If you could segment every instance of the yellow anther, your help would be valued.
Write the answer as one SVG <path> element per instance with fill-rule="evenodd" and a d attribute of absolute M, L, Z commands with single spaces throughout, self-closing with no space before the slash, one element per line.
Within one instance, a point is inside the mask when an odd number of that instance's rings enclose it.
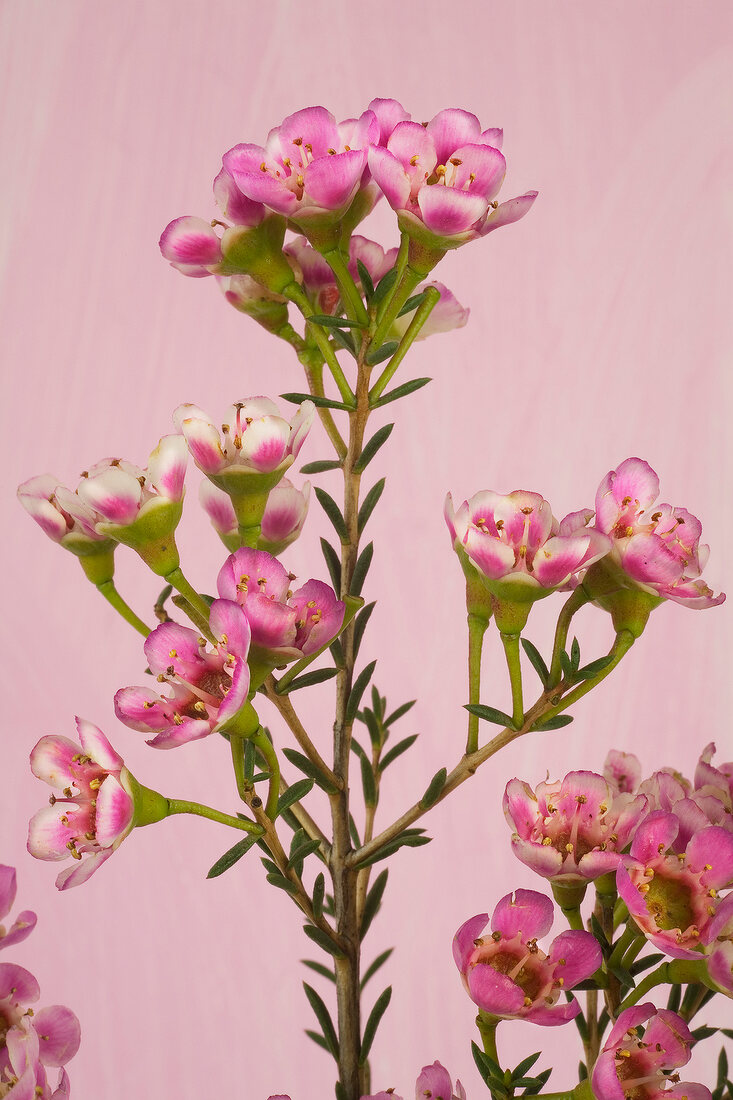
<path fill-rule="evenodd" d="M 565 851 L 571 854 L 574 850 L 574 846 L 572 843 L 568 842 L 565 846 Z"/>
<path fill-rule="evenodd" d="M 492 938 L 495 942 L 499 942 L 501 940 L 502 936 L 501 932 L 497 931 L 493 931 L 495 932 L 492 932 Z"/>
<path fill-rule="evenodd" d="M 267 173 L 267 167 L 266 162 L 262 161 L 260 165 L 260 169 L 263 173 Z"/>
<path fill-rule="evenodd" d="M 456 157 L 452 157 L 451 159 L 450 157 L 450 163 L 455 166 L 459 166 L 463 163 L 461 159 Z"/>
<path fill-rule="evenodd" d="M 581 795 L 576 796 L 576 801 L 579 805 L 586 804 L 587 802 L 587 798 L 586 796 L 581 794 Z"/>
<path fill-rule="evenodd" d="M 524 999 L 524 1006 L 527 1007 L 531 1006 L 532 1002 L 532 1000 L 529 996 L 525 996 Z"/>
<path fill-rule="evenodd" d="M 544 837 L 542 841 L 542 845 L 547 846 L 551 845 L 552 841 L 550 837 L 546 836 L 547 837 Z"/>
<path fill-rule="evenodd" d="M 206 714 L 206 709 L 205 704 L 199 699 L 194 705 L 193 709 L 199 713 Z"/>
<path fill-rule="evenodd" d="M 183 723 L 183 718 L 178 714 L 174 714 L 173 719 L 173 723 L 178 726 L 182 725 Z"/>
<path fill-rule="evenodd" d="M 177 658 L 178 655 L 176 650 L 172 648 L 169 652 L 169 658 L 173 659 Z"/>
<path fill-rule="evenodd" d="M 90 781 L 89 787 L 93 790 L 98 790 L 102 784 L 102 780 L 97 777 Z"/>
<path fill-rule="evenodd" d="M 412 167 L 417 166 L 419 160 L 419 156 L 420 155 L 416 154 L 411 157 L 409 162 Z"/>
<path fill-rule="evenodd" d="M 312 608 L 316 606 L 316 601 L 314 600 L 309 600 L 306 605 L 308 608 Z"/>

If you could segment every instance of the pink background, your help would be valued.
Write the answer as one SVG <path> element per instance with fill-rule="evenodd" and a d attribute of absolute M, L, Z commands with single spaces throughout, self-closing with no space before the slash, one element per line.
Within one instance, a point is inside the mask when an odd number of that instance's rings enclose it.
<path fill-rule="evenodd" d="M 473 311 L 466 330 L 419 345 L 403 378 L 430 374 L 433 384 L 393 409 L 399 426 L 370 472 L 391 475 L 370 532 L 378 545 L 366 595 L 380 600 L 362 651 L 364 660 L 380 654 L 377 681 L 392 703 L 420 697 L 400 733 L 421 732 L 420 749 L 387 773 L 381 822 L 415 800 L 439 766 L 456 762 L 464 740 L 464 615 L 460 574 L 440 515 L 446 489 L 461 499 L 482 487 L 539 489 L 559 514 L 591 503 L 601 475 L 631 453 L 647 458 L 662 475 L 662 496 L 699 514 L 714 552 L 706 576 L 717 590 L 730 578 L 730 446 L 727 437 L 730 355 L 733 10 L 725 0 L 592 3 L 423 2 L 418 5 L 158 0 L 123 4 L 5 0 L 0 9 L 5 218 L 0 241 L 6 392 L 1 432 L 6 484 L 1 859 L 20 867 L 21 901 L 39 911 L 39 930 L 13 957 L 38 973 L 45 1000 L 71 1003 L 83 1021 L 84 1045 L 70 1069 L 76 1097 L 292 1096 L 296 1100 L 331 1096 L 331 1064 L 301 1033 L 311 1023 L 296 960 L 306 953 L 296 910 L 266 885 L 256 857 L 214 882 L 203 880 L 209 865 L 233 840 L 225 828 L 190 819 L 138 832 L 89 885 L 59 897 L 53 885 L 56 868 L 32 862 L 25 852 L 25 822 L 47 794 L 27 773 L 27 752 L 43 732 L 71 733 L 76 710 L 105 728 L 140 779 L 166 793 L 236 809 L 225 744 L 214 738 L 162 755 L 113 720 L 113 691 L 141 679 L 140 642 L 86 584 L 74 559 L 57 551 L 16 507 L 15 484 L 47 468 L 69 482 L 96 458 L 117 452 L 143 463 L 181 400 L 194 401 L 218 415 L 234 398 L 303 388 L 298 364 L 290 352 L 223 303 L 213 283 L 182 279 L 160 260 L 156 241 L 166 222 L 182 213 L 213 214 L 210 187 L 222 153 L 239 140 L 259 141 L 286 113 L 321 102 L 341 117 L 359 113 L 373 95 L 398 96 L 419 120 L 456 104 L 505 129 L 509 170 L 504 198 L 536 186 L 541 195 L 526 221 L 447 257 L 437 273 Z M 482 1096 L 469 1051 L 473 1014 L 449 955 L 457 925 L 513 887 L 543 885 L 512 859 L 499 801 L 506 779 L 600 767 L 609 745 L 639 752 L 647 769 L 671 762 L 690 773 L 700 748 L 715 737 L 722 759 L 731 759 L 730 610 L 695 613 L 669 604 L 656 612 L 637 650 L 605 688 L 579 706 L 572 728 L 520 741 L 432 815 L 433 845 L 397 856 L 383 913 L 369 939 L 367 958 L 394 943 L 392 1008 L 374 1048 L 374 1085 L 410 1095 L 419 1066 L 438 1057 Z M 499 1030 L 506 1062 L 545 1044 L 555 1089 L 572 1082 L 576 1036 L 525 1026 Z M 189 577 L 209 590 L 224 554 L 197 507 L 195 470 L 180 538 Z M 301 577 L 325 575 L 317 540 L 328 528 L 316 505 L 304 536 L 284 559 Z M 123 551 L 118 564 L 119 585 L 139 610 L 150 606 L 159 586 Z M 331 690 L 297 699 L 319 745 L 329 747 Z M 587 660 L 609 644 L 609 622 L 587 610 L 578 619 Z M 485 662 L 484 698 L 508 705 L 495 638 Z M 534 610 L 528 633 L 547 652 L 556 599 Z M 711 1041 L 692 1062 L 709 1085 L 717 1049 Z M 374 216 L 375 235 L 394 243 L 394 221 L 386 206 Z M 328 456 L 327 441 L 314 431 L 303 460 Z M 278 743 L 290 743 L 263 703 Z"/>

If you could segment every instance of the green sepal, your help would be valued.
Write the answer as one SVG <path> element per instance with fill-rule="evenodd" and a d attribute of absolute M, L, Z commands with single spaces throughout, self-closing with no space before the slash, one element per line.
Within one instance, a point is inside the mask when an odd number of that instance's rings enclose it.
<path fill-rule="evenodd" d="M 284 218 L 277 214 L 266 217 L 258 226 L 250 227 L 234 226 L 224 232 L 221 243 L 222 253 L 222 262 L 219 268 L 219 274 L 249 274 L 270 291 L 281 295 L 295 280 L 294 272 L 283 251 L 286 223 Z"/>
<path fill-rule="evenodd" d="M 611 615 L 614 627 L 617 633 L 627 630 L 636 639 L 643 633 L 652 610 L 664 602 L 664 598 L 637 585 L 613 562 L 606 557 L 595 563 L 588 570 L 582 582 L 582 587 L 592 601 Z"/>
<path fill-rule="evenodd" d="M 99 523 L 96 528 L 104 535 L 135 550 L 155 574 L 165 577 L 179 567 L 180 561 L 174 537 L 174 533 L 181 517 L 183 505 L 182 501 L 172 501 L 158 496 L 146 502 L 141 508 L 136 519 L 129 524 Z"/>
<path fill-rule="evenodd" d="M 114 552 L 117 544 L 112 540 L 93 540 L 73 534 L 62 540 L 62 545 L 77 557 L 87 579 L 97 587 L 113 579 L 114 573 Z"/>
<path fill-rule="evenodd" d="M 155 823 L 169 816 L 170 812 L 169 800 L 159 793 L 140 784 L 128 769 L 123 768 L 120 777 L 121 786 L 133 797 L 134 806 L 133 817 L 130 829 Z"/>

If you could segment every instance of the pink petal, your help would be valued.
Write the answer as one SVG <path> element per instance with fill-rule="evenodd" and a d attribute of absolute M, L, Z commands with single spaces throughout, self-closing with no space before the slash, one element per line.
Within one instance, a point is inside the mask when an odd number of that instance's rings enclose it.
<path fill-rule="evenodd" d="M 181 424 L 181 428 L 190 452 L 197 466 L 206 474 L 214 474 L 218 472 L 227 464 L 221 446 L 220 433 L 207 419 L 192 417 L 183 420 Z"/>
<path fill-rule="evenodd" d="M 679 830 L 679 821 L 674 815 L 663 811 L 654 811 L 648 815 L 638 828 L 631 846 L 631 854 L 633 858 L 645 864 L 667 850 L 672 844 L 676 838 Z"/>
<path fill-rule="evenodd" d="M 215 529 L 218 533 L 227 535 L 236 533 L 239 525 L 229 495 L 215 486 L 209 481 L 205 480 L 200 483 L 199 490 L 199 501 L 209 517 Z"/>
<path fill-rule="evenodd" d="M 320 158 L 327 157 L 329 148 L 337 148 L 339 141 L 339 135 L 334 116 L 323 106 L 315 106 L 302 109 L 285 118 L 279 128 L 280 146 L 293 145 L 293 149 L 287 150 L 287 154 L 293 157 L 301 155 L 301 150 L 307 143 L 311 148 L 313 157 Z M 302 145 L 295 145 L 296 141 L 302 141 Z"/>
<path fill-rule="evenodd" d="M 559 851 L 551 845 L 547 845 L 520 837 L 512 838 L 511 844 L 512 852 L 523 864 L 541 876 L 550 879 L 560 875 L 562 871 L 563 859 Z"/>
<path fill-rule="evenodd" d="M 472 527 L 467 532 L 464 544 L 466 552 L 471 560 L 485 576 L 491 579 L 497 579 L 503 577 L 513 569 L 515 562 L 515 551 L 512 547 L 492 536 Z"/>
<path fill-rule="evenodd" d="M 96 871 L 113 853 L 115 849 L 105 849 L 105 850 L 88 854 L 80 861 L 75 861 L 72 866 L 60 872 L 56 879 L 56 887 L 60 890 L 65 890 L 82 884 L 88 880 Z"/>
<path fill-rule="evenodd" d="M 314 403 L 307 400 L 301 403 L 291 425 L 291 433 L 287 452 L 297 458 L 314 422 L 316 410 Z"/>
<path fill-rule="evenodd" d="M 428 124 L 426 130 L 433 140 L 438 164 L 446 164 L 452 153 L 461 146 L 474 142 L 479 138 L 481 131 L 479 119 L 472 113 L 456 108 L 450 108 L 439 111 Z"/>
<path fill-rule="evenodd" d="M 688 845 L 686 851 L 688 865 L 692 870 L 699 871 L 709 867 L 711 869 L 702 871 L 700 881 L 704 887 L 718 890 L 733 884 L 733 833 L 720 826 L 710 826 L 696 833 Z"/>
<path fill-rule="evenodd" d="M 470 967 L 467 976 L 469 994 L 476 1005 L 484 1011 L 496 1016 L 510 1016 L 519 1014 L 524 1005 L 524 995 L 522 989 L 504 974 L 499 972 L 489 965 L 480 963 Z"/>
<path fill-rule="evenodd" d="M 482 143 L 492 146 L 497 149 L 501 149 L 503 144 L 503 128 L 489 128 L 481 133 L 481 139 Z"/>
<path fill-rule="evenodd" d="M 245 659 L 238 657 L 232 670 L 232 682 L 217 713 L 217 726 L 220 726 L 236 714 L 246 702 L 250 686 L 250 677 L 248 664 Z"/>
<path fill-rule="evenodd" d="M 57 789 L 61 789 L 74 783 L 77 776 L 77 769 L 73 762 L 73 757 L 79 754 L 79 746 L 69 739 L 59 735 L 48 735 L 41 738 L 32 750 L 30 757 L 31 770 L 34 775 Z"/>
<path fill-rule="evenodd" d="M 655 534 L 639 533 L 631 536 L 621 550 L 621 563 L 624 570 L 631 578 L 642 583 L 667 585 L 681 578 L 682 569 L 676 555 L 669 550 L 663 540 Z"/>
<path fill-rule="evenodd" d="M 495 148 L 486 145 L 468 144 L 456 149 L 450 159 L 450 164 L 446 172 L 446 177 L 453 188 L 479 195 L 491 201 L 501 188 L 506 171 L 506 162 L 504 156 Z"/>
<path fill-rule="evenodd" d="M 526 215 L 533 204 L 538 194 L 538 191 L 529 191 L 523 195 L 501 203 L 498 208 L 489 214 L 479 229 L 479 235 L 484 236 L 490 232 L 503 226 L 518 221 Z"/>
<path fill-rule="evenodd" d="M 580 1011 L 579 1003 L 574 998 L 571 1002 L 563 1004 L 561 1003 L 550 1006 L 537 1005 L 528 1011 L 523 1017 L 527 1021 L 543 1026 L 560 1026 L 574 1019 Z"/>
<path fill-rule="evenodd" d="M 229 557 L 220 571 L 217 580 L 217 588 L 220 596 L 243 604 L 252 594 L 264 592 L 267 596 L 277 601 L 283 601 L 288 591 L 291 578 L 281 563 L 269 553 L 248 548 L 242 548 Z M 237 588 L 241 583 L 247 586 L 247 591 Z"/>
<path fill-rule="evenodd" d="M 173 623 L 163 623 L 153 630 L 144 643 L 144 652 L 151 670 L 155 675 L 165 673 L 172 666 L 176 674 L 185 680 L 197 678 L 205 669 L 206 663 L 202 653 L 203 648 L 200 642 L 200 635 L 192 629 Z"/>
<path fill-rule="evenodd" d="M 242 436 L 241 456 L 244 462 L 260 472 L 270 472 L 279 467 L 286 457 L 291 428 L 287 421 L 278 416 L 266 416 L 253 421 Z"/>
<path fill-rule="evenodd" d="M 400 122 L 409 120 L 410 116 L 397 100 L 386 98 L 375 98 L 368 104 L 368 109 L 373 112 L 377 119 L 380 127 L 379 144 L 385 146 L 394 129 Z"/>
<path fill-rule="evenodd" d="M 622 793 L 633 793 L 637 788 L 641 779 L 641 765 L 637 757 L 631 753 L 627 753 L 612 749 L 607 754 L 603 770 L 604 777 Z"/>
<path fill-rule="evenodd" d="M 411 188 L 410 181 L 401 162 L 389 150 L 374 146 L 369 149 L 368 157 L 369 169 L 374 179 L 384 194 L 391 207 L 396 210 L 404 209 L 408 203 Z"/>
<path fill-rule="evenodd" d="M 295 623 L 297 615 L 295 609 L 258 593 L 248 596 L 246 604 L 246 612 L 252 632 L 252 645 L 265 649 L 276 649 L 293 645 L 296 635 L 296 627 Z"/>
<path fill-rule="evenodd" d="M 649 464 L 639 458 L 629 458 L 607 474 L 601 483 L 597 492 L 595 506 L 597 525 L 603 533 L 610 533 L 619 516 L 620 511 L 628 506 L 622 502 L 627 498 L 636 508 L 647 509 L 657 499 L 659 492 L 659 478 Z"/>
<path fill-rule="evenodd" d="M 81 805 L 74 803 L 58 802 L 53 806 L 47 806 L 38 811 L 30 821 L 27 848 L 30 854 L 35 858 L 47 861 L 63 860 L 69 857 L 68 843 L 89 831 L 93 831 L 92 810 L 91 803 L 87 802 Z"/>
<path fill-rule="evenodd" d="M 17 889 L 17 880 L 15 868 L 0 864 L 0 921 L 9 913 L 15 900 Z"/>
<path fill-rule="evenodd" d="M 133 800 L 114 775 L 108 775 L 99 788 L 96 807 L 96 840 L 104 848 L 113 846 L 127 831 L 132 821 L 134 810 Z"/>
<path fill-rule="evenodd" d="M 367 155 L 365 151 L 353 149 L 347 152 L 322 157 L 309 164 L 304 173 L 304 189 L 309 199 L 319 207 L 335 211 L 344 209 L 351 201 L 359 184 L 366 163 Z"/>
<path fill-rule="evenodd" d="M 258 203 L 262 203 L 275 212 L 287 217 L 296 212 L 299 206 L 299 201 L 295 193 L 287 187 L 285 183 L 266 171 L 245 171 L 239 170 L 232 165 L 230 169 L 239 188 L 247 197 Z M 226 154 L 224 159 L 226 165 Z"/>
<path fill-rule="evenodd" d="M 81 745 L 86 755 L 90 756 L 93 761 L 106 771 L 111 772 L 119 771 L 124 765 L 124 760 L 113 748 L 103 732 L 94 724 L 84 719 L 76 717 L 76 726 Z"/>
<path fill-rule="evenodd" d="M 43 1065 L 61 1067 L 74 1057 L 79 1048 L 81 1037 L 80 1025 L 76 1016 L 69 1008 L 59 1005 L 52 1005 L 39 1010 L 33 1018 L 33 1026 L 40 1040 L 39 1046 L 40 1058 Z"/>
<path fill-rule="evenodd" d="M 569 930 L 563 932 L 554 939 L 550 948 L 547 960 L 555 966 L 554 979 L 562 978 L 564 982 L 563 989 L 570 989 L 592 975 L 601 965 L 603 957 L 601 949 L 595 938 L 588 932 L 577 930 Z"/>
<path fill-rule="evenodd" d="M 421 187 L 417 197 L 420 210 L 426 227 L 438 235 L 448 237 L 465 232 L 477 222 L 486 211 L 488 202 L 482 195 L 458 190 L 454 188 L 435 184 L 437 185 Z"/>
<path fill-rule="evenodd" d="M 159 493 L 168 500 L 180 501 L 183 497 L 188 451 L 185 439 L 180 435 L 168 435 L 163 437 L 149 458 L 147 468 L 148 479 Z"/>
<path fill-rule="evenodd" d="M 355 234 L 351 238 L 349 244 L 349 269 L 356 282 L 360 281 L 357 265 L 357 259 L 363 263 L 370 275 L 375 286 L 381 279 L 394 265 L 398 249 L 393 248 L 385 252 L 381 245 L 362 236 Z"/>
<path fill-rule="evenodd" d="M 423 1067 L 416 1081 L 416 1097 L 420 1100 L 424 1097 L 432 1097 L 436 1100 L 452 1100 L 453 1094 L 452 1083 L 449 1072 L 436 1060 L 432 1065 Z"/>
<path fill-rule="evenodd" d="M 223 168 L 214 180 L 213 189 L 215 199 L 225 217 L 229 219 L 236 225 L 249 226 L 256 226 L 262 221 L 266 211 L 261 204 L 253 201 L 242 194 L 230 172 Z"/>
<path fill-rule="evenodd" d="M 564 583 L 584 562 L 590 539 L 585 535 L 564 537 L 560 536 L 549 538 L 538 550 L 533 562 L 533 574 L 538 583 L 547 588 L 552 588 Z"/>
<path fill-rule="evenodd" d="M 130 686 L 118 690 L 114 698 L 115 715 L 130 728 L 143 732 L 156 732 L 166 728 L 173 720 L 174 709 L 166 698 L 147 688 Z"/>
<path fill-rule="evenodd" d="M 220 240 L 212 227 L 201 218 L 190 216 L 183 216 L 168 224 L 161 237 L 159 243 L 160 250 L 165 259 L 178 264 L 207 266 L 217 264 L 221 259 L 221 251 Z"/>
<path fill-rule="evenodd" d="M 77 491 L 83 501 L 98 511 L 106 521 L 122 525 L 130 524 L 137 516 L 142 496 L 142 489 L 137 479 L 116 466 L 110 466 L 103 473 L 82 480 Z"/>
<path fill-rule="evenodd" d="M 245 613 L 235 601 L 220 598 L 213 602 L 210 609 L 210 624 L 212 631 L 218 642 L 227 652 L 246 659 L 250 644 L 251 638 L 250 626 Z"/>
<path fill-rule="evenodd" d="M 509 825 L 522 837 L 528 839 L 532 830 L 537 822 L 538 814 L 538 803 L 533 791 L 527 783 L 515 778 L 507 783 L 503 798 L 503 811 Z"/>
<path fill-rule="evenodd" d="M 210 720 L 185 718 L 180 725 L 172 723 L 162 730 L 153 738 L 146 741 L 147 746 L 163 750 L 173 749 L 189 742 L 208 736 L 213 730 L 214 722 Z"/>
<path fill-rule="evenodd" d="M 37 917 L 35 913 L 31 911 L 22 911 L 17 916 L 13 924 L 4 936 L 0 936 L 0 950 L 13 946 L 23 941 L 31 934 L 35 927 L 37 922 Z"/>
<path fill-rule="evenodd" d="M 465 972 L 468 961 L 475 949 L 475 940 L 480 938 L 489 920 L 488 914 L 478 914 L 464 923 L 458 930 L 453 939 L 452 949 L 454 961 L 461 972 Z"/>
<path fill-rule="evenodd" d="M 553 904 L 548 897 L 535 891 L 520 889 L 506 895 L 498 902 L 493 914 L 491 922 L 492 930 L 501 932 L 504 937 L 511 938 L 520 932 L 525 940 L 542 937 L 551 929 L 554 917 Z"/>
<path fill-rule="evenodd" d="M 40 996 L 40 988 L 36 979 L 29 971 L 14 963 L 0 963 L 0 1002 L 8 1001 L 12 1004 L 26 1005 L 37 1001 Z"/>
<path fill-rule="evenodd" d="M 278 544 L 291 541 L 298 535 L 304 524 L 308 509 L 310 482 L 305 482 L 302 490 L 297 490 L 286 478 L 270 492 L 261 526 L 261 537 L 269 543 Z"/>

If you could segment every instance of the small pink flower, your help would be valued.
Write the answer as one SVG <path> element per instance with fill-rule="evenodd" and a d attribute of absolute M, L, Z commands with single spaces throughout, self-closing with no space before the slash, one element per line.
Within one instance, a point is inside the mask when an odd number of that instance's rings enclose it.
<path fill-rule="evenodd" d="M 673 1100 L 686 1095 L 687 1100 L 712 1100 L 710 1092 L 705 1086 L 679 1082 L 679 1075 L 675 1071 L 688 1063 L 694 1039 L 685 1021 L 675 1013 L 664 1009 L 658 1009 L 650 1002 L 626 1009 L 620 1013 L 595 1065 L 592 1078 L 593 1095 L 599 1100 Z"/>
<path fill-rule="evenodd" d="M 245 196 L 288 218 L 291 222 L 303 228 L 315 222 L 335 222 L 347 212 L 358 192 L 367 166 L 367 150 L 370 143 L 379 139 L 380 127 L 375 114 L 366 110 L 358 120 L 351 119 L 337 125 L 333 115 L 322 107 L 316 106 L 303 109 L 288 117 L 269 134 L 264 147 L 252 144 L 239 144 L 224 155 L 223 164 Z"/>
<path fill-rule="evenodd" d="M 465 1090 L 460 1081 L 456 1080 L 455 1091 L 449 1073 L 438 1060 L 431 1065 L 425 1066 L 416 1080 L 415 1091 L 416 1100 L 425 1100 L 430 1097 L 434 1100 L 466 1100 Z"/>
<path fill-rule="evenodd" d="M 440 295 L 440 299 L 430 313 L 427 320 L 421 329 L 416 339 L 421 340 L 435 334 L 447 332 L 463 327 L 467 324 L 470 310 L 462 305 L 451 291 L 443 284 L 435 280 L 418 286 L 416 294 L 430 287 L 437 289 Z M 397 317 L 389 334 L 398 340 L 403 336 L 413 319 L 416 309 Z"/>
<path fill-rule="evenodd" d="M 34 477 L 19 486 L 17 492 L 20 503 L 51 539 L 68 548 L 85 543 L 109 543 L 107 537 L 97 532 L 95 525 L 102 517 L 95 509 L 85 504 L 77 494 L 70 491 L 53 475 L 47 474 Z"/>
<path fill-rule="evenodd" d="M 78 498 L 98 516 L 97 524 L 122 526 L 126 526 L 155 512 L 161 503 L 178 503 L 183 499 L 187 452 L 184 442 L 176 434 L 163 437 L 149 457 L 147 466 L 144 470 L 127 461 L 114 458 L 104 459 L 85 472 L 77 490 Z"/>
<path fill-rule="evenodd" d="M 613 540 L 609 562 L 613 562 L 628 581 L 653 596 L 671 600 L 693 608 L 705 608 L 724 602 L 725 594 L 716 595 L 700 577 L 708 558 L 710 548 L 699 543 L 702 530 L 700 521 L 685 509 L 665 504 L 654 505 L 659 493 L 659 479 L 647 462 L 637 458 L 629 458 L 604 478 L 596 495 L 596 526 Z"/>
<path fill-rule="evenodd" d="M 630 859 L 617 869 L 617 888 L 637 926 L 656 947 L 674 958 L 697 959 L 710 943 L 719 890 L 733 883 L 733 834 L 720 827 L 708 825 L 703 814 L 700 819 L 690 812 L 672 814 L 660 810 L 650 813 L 639 826 L 631 844 Z"/>
<path fill-rule="evenodd" d="M 291 422 L 283 419 L 276 404 L 265 397 L 253 397 L 237 403 L 228 409 L 220 430 L 209 416 L 195 405 L 185 404 L 178 406 L 174 413 L 174 424 L 182 433 L 197 466 L 216 484 L 221 475 L 234 471 L 270 474 L 281 469 L 283 474 L 297 456 L 307 436 L 314 419 L 315 407 L 311 401 L 303 401 Z"/>
<path fill-rule="evenodd" d="M 602 776 L 586 771 L 570 772 L 561 782 L 542 782 L 534 791 L 524 782 L 514 778 L 507 785 L 504 796 L 504 814 L 514 831 L 511 848 L 520 861 L 547 879 L 568 884 L 589 881 L 616 870 L 624 850 L 647 807 L 647 798 L 617 793 Z"/>
<path fill-rule="evenodd" d="M 641 765 L 637 757 L 633 754 L 611 749 L 608 753 L 604 765 L 603 774 L 610 785 L 618 792 L 624 794 L 635 794 L 641 779 Z"/>
<path fill-rule="evenodd" d="M 701 755 L 695 770 L 693 799 L 704 808 L 712 823 L 720 824 L 727 828 L 733 828 L 733 762 L 723 763 L 717 766 L 713 765 L 712 758 L 716 750 L 715 743 L 711 742 L 706 746 Z"/>
<path fill-rule="evenodd" d="M 337 598 L 332 588 L 320 581 L 310 580 L 294 592 L 289 588 L 293 578 L 276 558 L 265 552 L 244 548 L 238 550 L 229 557 L 220 571 L 217 581 L 218 590 L 221 598 L 237 601 L 243 609 L 251 627 L 253 656 L 272 667 L 316 653 L 336 637 L 343 623 L 345 604 Z"/>
<path fill-rule="evenodd" d="M 369 167 L 373 177 L 400 218 L 401 227 L 409 233 L 430 236 L 446 249 L 487 234 L 497 227 L 524 217 L 538 194 L 533 191 L 498 206 L 495 197 L 502 186 L 507 162 L 500 151 L 502 130 L 492 129 L 483 131 L 476 116 L 458 108 L 440 111 L 426 126 L 407 120 L 395 124 L 384 145 L 374 146 L 369 150 Z"/>
<path fill-rule="evenodd" d="M 118 718 L 134 730 L 156 734 L 146 743 L 157 749 L 170 749 L 208 735 L 235 715 L 247 700 L 250 682 L 247 660 L 250 641 L 250 629 L 245 615 L 237 604 L 228 600 L 215 600 L 211 605 L 210 626 L 219 643 L 209 651 L 204 640 L 193 630 L 174 623 L 163 623 L 150 633 L 144 645 L 144 652 L 150 669 L 160 683 L 170 684 L 171 694 L 166 697 L 146 687 L 124 687 L 115 694 L 115 711 Z"/>
<path fill-rule="evenodd" d="M 270 291 L 250 275 L 241 273 L 226 276 L 217 275 L 217 284 L 228 303 L 240 312 L 250 316 L 268 331 L 279 335 L 288 322 L 288 312 L 287 299 L 281 295 Z"/>
<path fill-rule="evenodd" d="M 21 942 L 29 936 L 35 927 L 37 919 L 36 914 L 31 911 L 22 911 L 17 916 L 12 926 L 8 930 L 0 923 L 0 950 Z M 14 868 L 0 864 L 0 921 L 8 915 L 14 903 L 17 891 L 16 872 Z"/>
<path fill-rule="evenodd" d="M 133 827 L 134 807 L 132 777 L 102 732 L 90 722 L 76 718 L 80 746 L 64 736 L 44 736 L 33 749 L 30 760 L 32 773 L 63 793 L 60 797 L 52 794 L 50 806 L 40 810 L 32 819 L 29 827 L 28 850 L 36 858 L 55 861 L 73 857 L 78 864 L 61 872 L 55 883 L 61 891 L 84 882 L 113 854 Z"/>
<path fill-rule="evenodd" d="M 39 985 L 31 973 L 20 966 L 0 963 L 0 1034 L 3 1040 L 0 1052 L 0 1095 L 25 1100 L 68 1096 L 68 1079 L 65 1073 L 60 1074 L 57 1089 L 52 1095 L 47 1080 L 46 1067 L 60 1068 L 73 1058 L 80 1044 L 80 1026 L 76 1015 L 65 1006 L 56 1005 L 37 1010 L 30 1008 L 40 997 Z"/>
<path fill-rule="evenodd" d="M 709 975 L 722 992 L 733 998 L 733 893 L 729 893 L 720 903 L 712 920 L 706 938 L 706 945 L 708 949 L 707 966 Z"/>
<path fill-rule="evenodd" d="M 483 1012 L 500 1019 L 522 1018 L 546 1026 L 563 1024 L 574 1018 L 581 1009 L 576 1000 L 558 1005 L 559 995 L 589 977 L 601 964 L 603 953 L 591 933 L 570 930 L 555 937 L 546 955 L 537 945 L 537 939 L 548 934 L 553 922 L 553 903 L 541 893 L 521 889 L 503 897 L 495 908 L 491 921 L 491 935 L 483 936 L 489 915 L 480 914 L 466 922 L 457 932 L 453 944 L 453 955 L 469 995 Z"/>
<path fill-rule="evenodd" d="M 258 548 L 276 556 L 299 537 L 306 519 L 309 504 L 310 482 L 305 482 L 302 489 L 297 489 L 287 478 L 283 478 L 269 493 L 262 520 Z M 238 522 L 230 497 L 207 480 L 201 483 L 199 492 L 201 504 L 211 520 L 212 525 L 228 548 L 233 551 L 239 548 Z"/>

